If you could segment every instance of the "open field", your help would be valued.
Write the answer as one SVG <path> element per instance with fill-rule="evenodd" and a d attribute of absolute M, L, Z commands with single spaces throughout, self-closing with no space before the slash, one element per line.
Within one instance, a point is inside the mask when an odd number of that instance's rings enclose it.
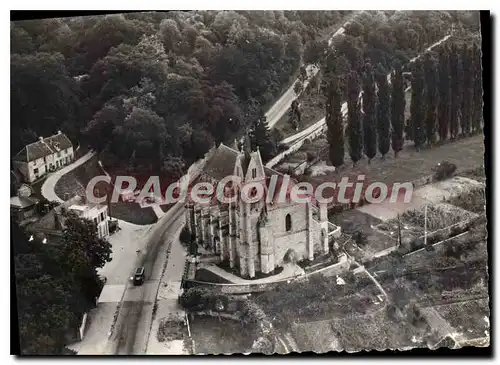
<path fill-rule="evenodd" d="M 311 276 L 304 280 L 281 284 L 272 291 L 265 292 L 254 296 L 254 299 L 276 326 L 285 327 L 290 326 L 291 322 L 300 323 L 352 316 L 359 316 L 377 310 L 386 304 L 376 297 L 382 293 L 371 280 L 365 275 L 354 276 L 350 271 L 339 276 L 343 281 L 339 282 L 336 276 L 327 277 L 320 274 Z"/>
<path fill-rule="evenodd" d="M 195 346 L 195 354 L 229 354 L 246 352 L 250 350 L 255 339 L 248 329 L 242 325 L 239 321 L 223 318 L 220 319 L 207 316 L 195 316 L 190 321 L 191 331 Z"/>
<path fill-rule="evenodd" d="M 456 175 L 461 175 L 461 172 L 473 169 L 483 165 L 484 155 L 484 135 L 478 135 L 461 139 L 438 146 L 434 146 L 426 148 L 418 152 L 411 146 L 407 146 L 399 153 L 398 158 L 394 158 L 393 153 L 388 153 L 384 159 L 378 158 L 374 158 L 369 165 L 366 158 L 358 162 L 355 168 L 350 165 L 348 159 L 345 165 L 334 172 L 329 172 L 324 175 L 316 176 L 304 176 L 304 180 L 317 184 L 327 181 L 339 181 L 343 177 L 349 177 L 349 181 L 356 182 L 359 175 L 364 175 L 367 183 L 375 181 L 391 184 L 398 182 L 406 182 L 434 174 L 433 170 L 437 163 L 445 160 L 455 164 L 457 167 Z"/>
<path fill-rule="evenodd" d="M 427 206 L 427 232 L 432 232 L 472 218 L 477 214 L 458 207 L 454 205 L 445 203 L 441 203 Z M 425 231 L 425 207 L 422 208 L 409 210 L 400 215 L 401 233 L 403 239 L 408 238 L 413 239 L 424 235 Z M 388 235 L 397 239 L 398 225 L 398 219 L 395 218 L 379 224 L 375 227 L 379 231 L 384 232 Z"/>
<path fill-rule="evenodd" d="M 362 251 L 362 253 L 355 249 L 355 252 L 349 252 L 362 261 L 366 258 L 370 257 L 375 253 L 396 245 L 396 240 L 397 236 L 391 237 L 391 234 L 385 234 L 371 227 L 381 223 L 382 221 L 370 215 L 354 209 L 335 214 L 331 214 L 328 219 L 335 224 L 341 226 L 342 232 L 348 235 L 352 235 L 357 232 L 361 232 L 363 237 L 361 243 L 357 243 L 357 245 Z"/>
<path fill-rule="evenodd" d="M 54 190 L 59 197 L 65 200 L 77 194 L 83 196 L 86 194 L 85 189 L 91 179 L 96 176 L 105 175 L 98 163 L 97 156 L 93 156 L 90 160 L 61 177 L 55 186 Z M 143 208 L 137 203 L 120 201 L 115 203 L 111 203 L 109 215 L 114 218 L 120 219 L 134 224 L 143 225 L 152 224 L 157 221 L 157 217 L 152 208 L 148 207 Z M 96 188 L 105 191 L 108 184 L 102 182 L 101 185 L 97 184 Z"/>
<path fill-rule="evenodd" d="M 434 309 L 452 326 L 469 340 L 489 336 L 490 331 L 489 318 L 490 313 L 489 308 L 489 301 L 486 297 L 485 299 L 470 300 L 449 304 L 434 306 Z"/>
<path fill-rule="evenodd" d="M 369 315 L 357 318 L 349 318 L 334 320 L 331 321 L 332 326 L 338 331 L 338 338 L 343 348 L 348 351 L 358 351 L 362 349 L 369 350 L 401 349 L 418 345 L 417 341 L 412 341 L 413 336 L 418 336 L 421 332 L 415 329 L 403 320 L 395 320 L 390 318 L 386 310 L 382 310 Z"/>
<path fill-rule="evenodd" d="M 475 213 L 479 214 L 484 213 L 486 208 L 485 188 L 475 188 L 468 192 L 463 193 L 458 196 L 452 198 L 448 200 L 448 203 L 466 210 Z"/>

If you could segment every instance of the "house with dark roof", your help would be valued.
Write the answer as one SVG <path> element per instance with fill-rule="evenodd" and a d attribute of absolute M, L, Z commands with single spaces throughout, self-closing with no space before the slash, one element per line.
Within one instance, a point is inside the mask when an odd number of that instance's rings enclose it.
<path fill-rule="evenodd" d="M 38 202 L 38 199 L 28 196 L 14 196 L 10 198 L 10 205 L 11 219 L 17 222 L 22 222 L 32 217 L 36 214 L 36 206 Z"/>
<path fill-rule="evenodd" d="M 39 140 L 28 145 L 13 157 L 13 167 L 22 175 L 25 182 L 31 183 L 42 177 L 49 172 L 54 171 L 72 162 L 74 158 L 74 152 L 72 143 L 65 134 L 60 131 L 55 135 L 44 138 L 39 136 Z"/>

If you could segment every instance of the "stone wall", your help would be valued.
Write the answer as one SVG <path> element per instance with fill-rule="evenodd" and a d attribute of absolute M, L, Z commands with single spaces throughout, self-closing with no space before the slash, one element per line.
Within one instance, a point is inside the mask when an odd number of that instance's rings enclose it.
<path fill-rule="evenodd" d="M 465 232 L 469 230 L 476 225 L 485 220 L 485 215 L 479 215 L 474 217 L 438 230 L 431 232 L 427 233 L 427 244 L 432 245 L 439 242 L 458 235 Z M 408 253 L 420 249 L 424 247 L 425 237 L 421 236 L 408 242 L 403 242 L 402 247 L 398 250 L 403 253 Z"/>
<path fill-rule="evenodd" d="M 268 226 L 271 233 L 271 239 L 274 245 L 274 257 L 276 266 L 281 266 L 283 262 L 283 258 L 285 254 L 289 249 L 293 249 L 297 254 L 300 260 L 308 257 L 307 246 L 307 217 L 306 206 L 303 204 L 296 204 L 280 209 L 276 209 L 268 211 Z M 291 232 L 286 232 L 286 216 L 290 213 L 291 221 Z"/>
<path fill-rule="evenodd" d="M 274 282 L 252 284 L 254 283 L 242 284 L 227 284 L 204 282 L 195 280 L 187 279 L 184 280 L 184 289 L 186 290 L 193 287 L 203 287 L 211 290 L 216 294 L 235 294 L 235 295 L 269 291 L 272 290 L 281 283 L 287 282 L 291 280 L 302 280 L 306 278 L 303 274 L 294 278 L 289 278 Z M 311 273 L 307 274 L 307 277 L 320 274 L 327 276 L 333 276 L 338 275 L 349 270 L 352 260 L 345 259 L 340 262 L 330 266 L 323 268 Z"/>

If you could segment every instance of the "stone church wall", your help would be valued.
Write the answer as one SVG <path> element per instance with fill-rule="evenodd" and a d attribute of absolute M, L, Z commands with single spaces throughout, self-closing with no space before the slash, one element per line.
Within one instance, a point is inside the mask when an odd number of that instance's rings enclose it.
<path fill-rule="evenodd" d="M 314 252 L 315 256 L 323 254 L 322 240 L 321 233 L 321 226 L 319 222 L 313 219 L 312 222 L 312 232 L 313 230 L 312 236 L 314 244 Z"/>
<path fill-rule="evenodd" d="M 268 211 L 268 223 L 270 228 L 275 249 L 275 262 L 277 266 L 281 266 L 283 263 L 283 258 L 285 254 L 289 249 L 293 249 L 297 253 L 299 261 L 300 260 L 308 257 L 307 248 L 307 223 L 306 204 L 295 204 L 297 205 L 286 206 L 271 210 Z M 285 218 L 287 214 L 290 214 L 291 220 L 291 231 L 287 232 Z"/>
<path fill-rule="evenodd" d="M 275 262 L 277 266 L 283 266 L 283 259 L 286 253 L 289 249 L 293 249 L 297 254 L 297 258 L 299 261 L 303 259 L 307 259 L 308 255 L 306 242 L 307 236 L 307 232 L 305 229 L 304 231 L 295 233 L 288 235 L 279 237 L 274 239 L 275 251 Z"/>

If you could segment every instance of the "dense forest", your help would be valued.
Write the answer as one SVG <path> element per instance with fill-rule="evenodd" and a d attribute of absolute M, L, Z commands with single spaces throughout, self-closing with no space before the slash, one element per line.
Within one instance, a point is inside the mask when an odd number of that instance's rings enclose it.
<path fill-rule="evenodd" d="M 478 12 L 374 11 L 355 12 L 341 11 L 173 11 L 17 21 L 11 23 L 11 109 L 12 113 L 11 152 L 16 153 L 26 144 L 62 129 L 77 143 L 89 145 L 100 153 L 101 160 L 111 172 L 163 172 L 175 178 L 191 163 L 203 155 L 215 143 L 230 140 L 260 126 L 271 141 L 264 142 L 264 154 L 271 155 L 275 151 L 277 135 L 266 132 L 261 117 L 266 109 L 300 72 L 301 64 L 315 63 L 321 66 L 320 73 L 314 82 L 325 90 L 333 75 L 338 78 L 339 87 L 343 89 L 351 70 L 361 73 L 366 61 L 390 71 L 395 60 L 405 64 L 407 60 L 448 32 L 453 26 L 465 33 L 478 27 Z M 327 51 L 329 36 L 348 20 L 344 36 L 334 42 L 335 52 Z"/>
<path fill-rule="evenodd" d="M 341 25 L 350 12 L 344 11 L 197 11 L 183 12 L 174 11 L 18 21 L 11 23 L 11 77 L 12 153 L 18 152 L 24 145 L 58 130 L 63 130 L 76 142 L 88 145 L 100 152 L 105 167 L 130 171 L 165 171 L 174 175 L 184 167 L 200 157 L 216 142 L 230 140 L 248 129 L 294 78 L 299 70 L 305 46 L 318 39 L 324 31 Z"/>
<path fill-rule="evenodd" d="M 59 243 L 45 244 L 35 237 L 30 237 L 15 223 L 11 222 L 11 240 L 14 259 L 16 287 L 17 315 L 21 353 L 25 355 L 48 355 L 67 354 L 69 350 L 65 348 L 68 343 L 74 341 L 84 313 L 94 307 L 103 285 L 96 270 L 111 260 L 111 245 L 105 240 L 97 238 L 96 227 L 93 222 L 81 219 L 68 213 L 66 221 L 66 228 Z"/>

